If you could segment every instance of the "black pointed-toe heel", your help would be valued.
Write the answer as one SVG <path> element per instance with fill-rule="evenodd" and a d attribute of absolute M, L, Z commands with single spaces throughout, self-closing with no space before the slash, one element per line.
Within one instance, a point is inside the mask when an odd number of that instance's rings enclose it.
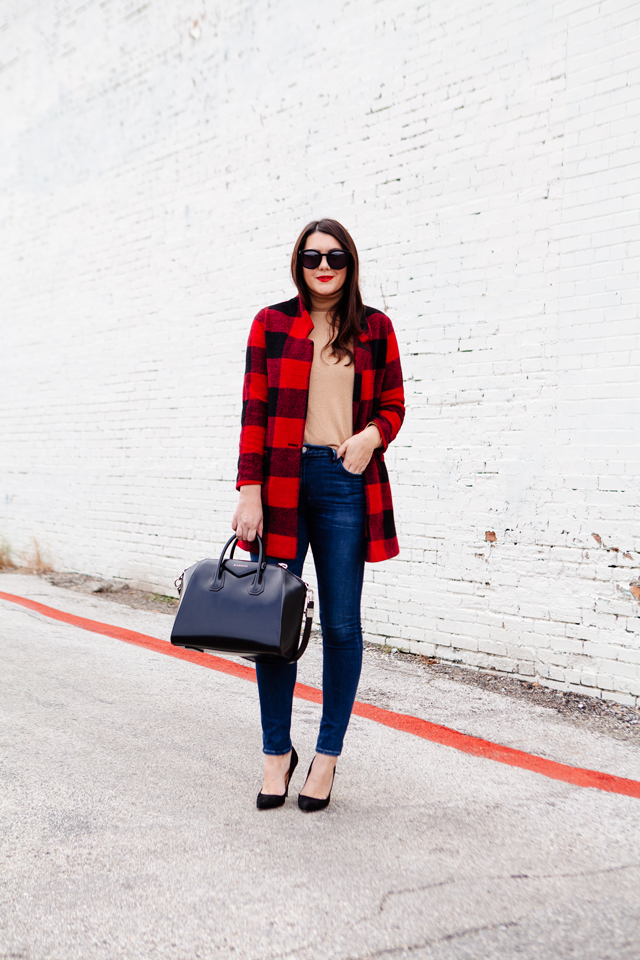
<path fill-rule="evenodd" d="M 298 763 L 298 755 L 292 746 L 290 766 L 287 774 L 285 778 L 285 792 L 281 795 L 259 793 L 256 802 L 257 809 L 263 810 L 276 808 L 284 805 L 286 799 L 288 795 L 288 791 L 291 778 Z"/>
<path fill-rule="evenodd" d="M 326 808 L 329 805 L 333 784 L 335 777 L 336 768 L 334 765 L 331 788 L 327 797 L 323 799 L 306 796 L 301 793 L 298 796 L 298 805 L 301 810 L 305 812 L 316 812 Z M 309 777 L 315 758 L 315 756 L 310 765 L 307 777 Z"/>

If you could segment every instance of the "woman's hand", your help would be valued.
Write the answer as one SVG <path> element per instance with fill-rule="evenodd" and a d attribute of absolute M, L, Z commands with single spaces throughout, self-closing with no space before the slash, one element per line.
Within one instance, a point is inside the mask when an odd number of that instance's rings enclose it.
<path fill-rule="evenodd" d="M 261 536 L 263 531 L 263 513 L 260 484 L 243 485 L 240 489 L 239 499 L 231 523 L 232 528 L 239 539 L 250 542 L 256 540 L 256 533 Z"/>
<path fill-rule="evenodd" d="M 378 427 L 372 424 L 359 433 L 355 434 L 344 442 L 337 450 L 337 458 L 343 458 L 343 465 L 348 472 L 356 474 L 363 473 L 370 461 L 375 449 L 382 445 L 382 440 Z"/>

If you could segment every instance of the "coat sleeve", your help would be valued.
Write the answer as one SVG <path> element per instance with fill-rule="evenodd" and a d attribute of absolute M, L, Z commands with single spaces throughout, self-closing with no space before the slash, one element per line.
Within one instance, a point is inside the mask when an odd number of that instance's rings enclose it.
<path fill-rule="evenodd" d="M 265 337 L 265 310 L 261 310 L 253 321 L 248 340 L 246 354 L 246 364 L 243 388 L 243 399 L 237 480 L 236 485 L 237 489 L 246 484 L 262 484 L 264 480 L 264 456 L 268 403 L 268 391 Z"/>
<path fill-rule="evenodd" d="M 385 369 L 379 398 L 374 417 L 368 422 L 375 423 L 379 430 L 382 438 L 382 452 L 386 450 L 390 442 L 394 440 L 403 422 L 405 414 L 405 406 L 402 371 L 397 340 L 390 320 L 388 320 L 389 327 L 387 336 Z"/>

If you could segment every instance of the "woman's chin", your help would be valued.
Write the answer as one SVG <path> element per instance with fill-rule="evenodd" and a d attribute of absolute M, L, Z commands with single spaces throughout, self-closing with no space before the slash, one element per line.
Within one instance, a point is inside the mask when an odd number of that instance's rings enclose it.
<path fill-rule="evenodd" d="M 334 284 L 327 284 L 319 283 L 312 288 L 312 292 L 315 296 L 328 298 L 333 297 L 339 292 L 340 288 L 335 286 Z"/>

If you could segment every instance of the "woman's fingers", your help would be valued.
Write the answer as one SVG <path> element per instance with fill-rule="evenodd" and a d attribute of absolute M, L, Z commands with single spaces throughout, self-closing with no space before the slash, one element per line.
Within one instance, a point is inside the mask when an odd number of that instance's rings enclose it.
<path fill-rule="evenodd" d="M 371 434 L 374 431 L 363 431 L 349 438 L 338 448 L 337 453 L 338 458 L 342 457 L 344 466 L 349 472 L 359 474 L 363 473 L 370 461 L 374 451 L 378 435 L 377 430 L 372 441 Z"/>
<path fill-rule="evenodd" d="M 238 539 L 251 542 L 256 539 L 256 532 L 262 536 L 263 522 L 263 514 L 261 509 L 253 510 L 241 509 L 238 507 L 235 512 L 232 519 L 231 526 L 235 534 Z"/>
<path fill-rule="evenodd" d="M 250 542 L 255 539 L 255 531 L 250 528 L 246 528 L 239 527 L 235 532 L 236 537 L 241 541 Z"/>
<path fill-rule="evenodd" d="M 356 459 L 355 454 L 355 449 L 352 453 L 352 442 L 355 438 L 352 436 L 339 447 L 337 451 L 337 455 L 338 459 L 342 458 L 344 467 L 351 472 L 355 472 L 354 465 Z"/>
<path fill-rule="evenodd" d="M 343 464 L 348 471 L 352 473 L 362 473 L 368 464 L 371 457 L 368 451 L 363 451 L 359 449 L 359 445 L 353 444 L 347 450 L 343 460 Z"/>

